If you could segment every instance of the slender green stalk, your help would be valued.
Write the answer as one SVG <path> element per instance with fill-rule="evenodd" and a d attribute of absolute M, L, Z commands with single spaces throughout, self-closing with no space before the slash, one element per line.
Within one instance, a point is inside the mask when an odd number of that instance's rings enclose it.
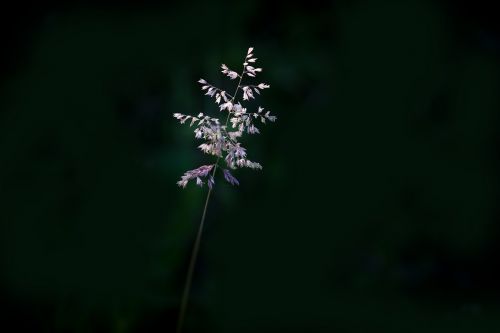
<path fill-rule="evenodd" d="M 193 249 L 190 260 L 186 282 L 182 298 L 181 306 L 180 311 L 176 332 L 181 333 L 182 329 L 188 302 L 191 285 L 192 280 L 195 266 L 200 246 L 202 233 L 206 215 L 208 205 L 212 189 L 210 188 L 208 192 L 200 224 L 197 234 Z"/>

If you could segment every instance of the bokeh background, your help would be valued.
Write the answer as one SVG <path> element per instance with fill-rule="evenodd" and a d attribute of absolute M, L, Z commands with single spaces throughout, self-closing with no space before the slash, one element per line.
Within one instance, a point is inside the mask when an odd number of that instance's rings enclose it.
<path fill-rule="evenodd" d="M 0 332 L 169 332 L 174 331 L 187 264 L 207 191 L 191 185 L 183 191 L 174 184 L 184 172 L 211 160 L 197 150 L 191 129 L 177 124 L 171 113 L 217 113 L 217 106 L 199 91 L 199 77 L 230 88 L 219 70 L 221 62 L 238 69 L 248 47 L 253 45 L 263 71 L 259 78 L 271 85 L 254 105 L 266 106 L 278 116 L 278 122 L 262 128 L 262 135 L 244 140 L 252 158 L 264 164 L 264 171 L 239 170 L 235 174 L 242 184 L 235 189 L 218 178 L 209 209 L 185 327 L 185 332 L 495 332 L 500 329 L 500 251 L 499 170 L 500 164 L 499 77 L 500 34 L 498 11 L 487 1 L 376 0 L 279 2 L 259 1 L 126 2 L 81 0 L 63 4 L 44 2 L 0 10 L 0 305 Z"/>

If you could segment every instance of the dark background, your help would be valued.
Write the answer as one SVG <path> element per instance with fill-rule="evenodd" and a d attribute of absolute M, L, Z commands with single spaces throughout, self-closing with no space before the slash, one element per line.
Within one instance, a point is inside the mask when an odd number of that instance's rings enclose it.
<path fill-rule="evenodd" d="M 242 185 L 235 189 L 218 178 L 211 201 L 186 324 L 186 332 L 494 332 L 500 329 L 500 253 L 499 168 L 500 164 L 499 75 L 500 34 L 498 13 L 489 1 L 350 1 L 329 2 L 209 1 L 166 3 L 148 2 L 76 1 L 63 5 L 51 1 L 33 5 L 17 1 L 18 7 L 0 10 L 0 332 L 168 332 L 174 329 L 189 256 L 207 190 L 190 185 L 184 191 L 174 184 L 184 172 L 212 160 L 197 150 L 192 131 L 173 120 L 172 112 L 218 114 L 216 105 L 199 91 L 199 77 L 221 85 L 229 84 L 218 70 L 221 62 L 238 69 L 248 47 L 252 45 L 264 71 L 259 78 L 272 86 L 257 101 L 278 116 L 278 122 L 262 128 L 262 135 L 244 139 L 251 158 L 263 164 L 264 171 L 240 170 L 234 173 Z"/>

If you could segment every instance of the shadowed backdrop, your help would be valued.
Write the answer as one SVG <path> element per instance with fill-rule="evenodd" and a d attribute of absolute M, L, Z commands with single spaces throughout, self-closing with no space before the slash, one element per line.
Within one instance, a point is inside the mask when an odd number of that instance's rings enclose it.
<path fill-rule="evenodd" d="M 189 258 L 207 189 L 190 185 L 184 190 L 174 184 L 184 172 L 212 160 L 197 149 L 191 128 L 179 125 L 172 113 L 219 115 L 217 105 L 200 91 L 197 81 L 200 77 L 233 90 L 220 71 L 221 62 L 238 69 L 249 46 L 253 46 L 263 71 L 258 78 L 272 86 L 257 101 L 278 117 L 277 122 L 261 128 L 261 135 L 243 140 L 252 159 L 264 165 L 260 172 L 245 169 L 234 172 L 241 185 L 233 188 L 218 175 L 208 214 L 186 320 L 186 332 L 492 332 L 500 328 L 499 210 L 499 144 L 500 32 L 497 13 L 488 2 L 356 0 L 352 1 L 312 1 L 292 3 L 199 1 L 160 4 L 156 2 L 79 1 L 63 5 L 54 3 L 15 8 L 0 12 L 0 270 L 1 332 L 168 332 L 174 330 Z"/>

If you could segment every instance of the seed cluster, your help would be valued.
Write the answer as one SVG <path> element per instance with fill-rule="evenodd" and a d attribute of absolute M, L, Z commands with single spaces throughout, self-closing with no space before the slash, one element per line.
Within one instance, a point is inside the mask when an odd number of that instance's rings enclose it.
<path fill-rule="evenodd" d="M 254 64 L 257 60 L 252 53 L 254 48 L 250 47 L 244 60 L 241 75 L 224 64 L 221 65 L 221 72 L 232 80 L 240 79 L 233 96 L 225 91 L 214 86 L 202 78 L 197 82 L 202 85 L 201 89 L 208 97 L 213 98 L 220 111 L 226 113 L 226 119 L 224 124 L 216 117 L 211 117 L 202 113 L 195 116 L 176 113 L 172 114 L 182 124 L 189 123 L 190 127 L 195 126 L 194 132 L 195 138 L 205 141 L 197 147 L 204 153 L 216 157 L 216 162 L 208 165 L 203 165 L 195 169 L 187 171 L 176 184 L 184 188 L 190 180 L 195 180 L 197 185 L 202 186 L 206 181 L 211 190 L 215 182 L 213 176 L 217 167 L 221 167 L 226 181 L 233 185 L 239 185 L 238 181 L 229 170 L 246 167 L 253 169 L 262 169 L 261 164 L 247 159 L 247 152 L 238 140 L 245 134 L 259 134 L 260 132 L 256 124 L 266 124 L 266 120 L 273 123 L 277 118 L 268 111 L 259 106 L 255 112 L 248 112 L 242 103 L 255 98 L 256 94 L 260 95 L 261 91 L 270 87 L 268 84 L 262 83 L 255 85 L 242 85 L 243 77 L 255 78 L 262 68 L 256 68 L 249 64 Z M 226 168 L 222 168 L 219 164 L 221 159 L 225 162 Z"/>

